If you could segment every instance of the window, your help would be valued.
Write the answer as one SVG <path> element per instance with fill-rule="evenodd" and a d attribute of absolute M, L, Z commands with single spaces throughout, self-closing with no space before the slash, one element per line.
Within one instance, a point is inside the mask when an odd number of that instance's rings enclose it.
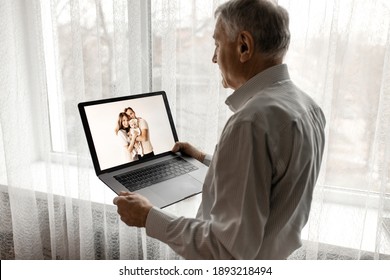
<path fill-rule="evenodd" d="M 302 1 L 298 3 L 286 0 L 278 2 L 289 10 L 291 20 L 290 25 L 292 40 L 287 58 L 291 73 L 296 83 L 313 96 L 322 106 L 327 113 L 328 141 L 324 183 L 328 186 L 337 187 L 345 190 L 370 191 L 376 193 L 380 191 L 379 173 L 382 157 L 384 150 L 379 147 L 380 111 L 380 104 L 383 94 L 384 64 L 388 50 L 388 27 L 390 23 L 388 15 L 390 9 L 388 1 L 378 1 L 374 3 L 369 1 Z"/>
<path fill-rule="evenodd" d="M 77 109 L 77 103 L 83 101 L 142 92 L 149 90 L 151 77 L 150 71 L 150 15 L 150 1 L 137 0 L 133 1 L 97 1 L 93 0 L 77 1 L 60 0 L 55 2 L 41 1 L 43 37 L 44 43 L 48 94 L 50 113 L 50 122 L 52 141 L 52 152 L 74 154 L 80 137 L 74 133 L 80 128 L 79 115 Z"/>
<path fill-rule="evenodd" d="M 193 143 L 211 153 L 226 120 L 230 113 L 224 104 L 228 91 L 221 88 L 219 70 L 210 62 L 213 51 L 214 10 L 222 1 L 137 0 L 107 1 L 78 1 L 58 0 L 55 5 L 47 1 L 41 1 L 43 27 L 52 141 L 52 151 L 74 153 L 78 143 L 85 142 L 84 135 L 74 135 L 74 131 L 81 128 L 76 103 L 85 100 L 130 94 L 153 90 L 165 90 L 168 95 L 180 138 Z M 389 5 L 386 1 L 376 1 L 374 6 L 368 1 L 301 1 L 297 3 L 287 0 L 279 0 L 280 4 L 289 10 L 292 39 L 289 52 L 286 59 L 295 82 L 321 104 L 328 116 L 328 143 L 324 169 L 324 185 L 346 190 L 379 192 L 383 185 L 379 180 L 384 150 L 384 142 L 379 139 L 378 130 L 381 124 L 379 113 L 382 93 L 384 63 L 388 47 Z"/>

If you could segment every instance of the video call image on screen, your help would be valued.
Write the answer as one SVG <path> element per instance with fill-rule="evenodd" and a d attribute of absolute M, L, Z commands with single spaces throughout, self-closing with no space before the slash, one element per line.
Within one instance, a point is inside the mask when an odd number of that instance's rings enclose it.
<path fill-rule="evenodd" d="M 175 142 L 172 132 L 162 96 L 153 96 L 87 106 L 84 108 L 89 125 L 101 171 L 102 170 L 112 168 L 138 159 L 138 155 L 142 155 L 143 151 L 148 151 L 152 148 L 155 155 L 157 155 L 171 150 Z M 140 141 L 136 141 L 132 150 L 128 150 L 128 145 L 135 130 L 142 134 L 142 130 L 147 124 L 150 143 L 144 143 Z M 132 108 L 138 120 L 131 121 L 130 116 L 128 119 L 129 125 L 127 130 L 121 119 L 118 123 L 120 113 L 125 113 L 124 110 L 129 107 Z M 129 127 L 132 122 L 133 127 Z M 119 123 L 122 123 L 121 128 Z"/>

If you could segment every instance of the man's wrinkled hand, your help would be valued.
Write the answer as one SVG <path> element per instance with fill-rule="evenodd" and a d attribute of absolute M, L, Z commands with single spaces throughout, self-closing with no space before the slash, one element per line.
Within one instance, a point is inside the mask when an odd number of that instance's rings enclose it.
<path fill-rule="evenodd" d="M 205 156 L 206 155 L 199 150 L 194 147 L 190 144 L 186 142 L 176 142 L 173 148 L 172 147 L 172 152 L 180 152 L 193 158 L 203 163 Z"/>
<path fill-rule="evenodd" d="M 125 192 L 121 192 L 118 196 L 114 198 L 113 202 L 117 207 L 117 211 L 121 218 L 121 220 L 129 226 L 141 227 L 145 227 L 148 214 L 150 210 L 153 206 L 148 199 L 137 193 Z"/>

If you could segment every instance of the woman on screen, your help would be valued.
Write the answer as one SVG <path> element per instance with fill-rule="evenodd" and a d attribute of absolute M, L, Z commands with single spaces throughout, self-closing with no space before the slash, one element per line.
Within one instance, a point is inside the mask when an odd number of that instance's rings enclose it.
<path fill-rule="evenodd" d="M 118 137 L 119 144 L 121 145 L 122 149 L 122 157 L 125 162 L 131 162 L 135 160 L 138 160 L 138 155 L 132 153 L 134 149 L 134 145 L 136 140 L 136 137 L 129 138 L 130 127 L 130 123 L 129 125 L 130 118 L 126 113 L 122 112 L 121 112 L 118 117 L 117 125 L 115 129 L 115 132 Z"/>

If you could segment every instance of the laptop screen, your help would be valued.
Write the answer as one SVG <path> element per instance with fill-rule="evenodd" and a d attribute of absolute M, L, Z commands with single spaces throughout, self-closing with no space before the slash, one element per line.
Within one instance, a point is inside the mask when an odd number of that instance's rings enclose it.
<path fill-rule="evenodd" d="M 143 160 L 148 155 L 154 154 L 156 156 L 164 154 L 170 151 L 177 140 L 177 136 L 165 92 L 156 92 L 144 94 L 86 102 L 79 104 L 79 109 L 84 128 L 96 173 L 98 173 L 128 164 L 130 165 Z M 136 140 L 131 150 L 129 145 L 134 134 Z"/>

